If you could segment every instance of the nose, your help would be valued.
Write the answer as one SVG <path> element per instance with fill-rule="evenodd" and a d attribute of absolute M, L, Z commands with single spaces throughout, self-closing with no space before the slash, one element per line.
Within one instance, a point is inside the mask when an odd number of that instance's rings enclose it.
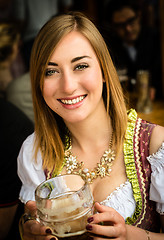
<path fill-rule="evenodd" d="M 74 90 L 75 91 L 77 84 L 76 78 L 74 73 L 68 70 L 69 71 L 63 71 L 61 79 L 61 88 L 63 92 L 70 95 L 73 94 Z"/>

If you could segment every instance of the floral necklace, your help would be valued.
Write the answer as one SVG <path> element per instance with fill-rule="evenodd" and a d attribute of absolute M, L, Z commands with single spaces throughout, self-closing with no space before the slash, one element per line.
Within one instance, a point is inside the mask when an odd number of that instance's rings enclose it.
<path fill-rule="evenodd" d="M 84 167 L 84 162 L 78 162 L 77 157 L 73 155 L 72 150 L 71 138 L 68 136 L 66 136 L 66 148 L 64 154 L 65 162 L 64 167 L 66 167 L 66 170 L 67 174 L 75 174 L 80 175 L 83 179 L 89 183 L 92 183 L 94 179 L 95 179 L 100 176 L 102 178 L 106 176 L 110 176 L 111 169 L 113 162 L 115 158 L 115 153 L 112 149 L 113 137 L 113 132 L 112 132 L 110 141 L 109 145 L 109 149 L 105 151 L 101 158 L 99 163 L 97 163 L 97 167 L 96 167 L 93 169 L 89 170 L 89 169 Z"/>

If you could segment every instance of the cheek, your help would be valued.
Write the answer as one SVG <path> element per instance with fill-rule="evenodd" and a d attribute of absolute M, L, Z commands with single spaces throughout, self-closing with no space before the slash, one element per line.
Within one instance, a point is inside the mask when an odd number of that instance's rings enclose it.
<path fill-rule="evenodd" d="M 45 81 L 43 88 L 43 96 L 44 98 L 49 97 L 51 97 L 54 93 L 55 89 L 53 83 L 50 81 Z"/>
<path fill-rule="evenodd" d="M 101 71 L 96 71 L 96 70 L 94 71 L 88 75 L 87 74 L 87 79 L 86 84 L 87 82 L 88 89 L 95 90 L 97 91 L 101 89 L 103 85 L 103 79 Z"/>
<path fill-rule="evenodd" d="M 54 83 L 53 81 L 48 81 L 46 80 L 43 87 L 43 97 L 46 103 L 52 110 L 58 114 L 58 104 L 55 97 L 53 96 L 56 94 L 57 88 Z"/>
<path fill-rule="evenodd" d="M 123 37 L 125 35 L 125 31 L 122 29 L 116 31 L 118 35 L 118 36 Z"/>
<path fill-rule="evenodd" d="M 47 105 L 55 112 L 59 109 L 58 108 L 56 104 L 56 100 L 55 102 L 53 97 L 54 95 L 54 89 L 52 88 L 47 84 L 45 84 L 43 88 L 43 97 Z"/>

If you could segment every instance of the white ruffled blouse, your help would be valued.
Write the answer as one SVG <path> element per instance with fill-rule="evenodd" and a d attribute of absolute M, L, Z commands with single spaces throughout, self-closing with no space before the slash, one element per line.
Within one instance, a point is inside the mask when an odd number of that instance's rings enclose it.
<path fill-rule="evenodd" d="M 42 168 L 42 160 L 40 152 L 37 157 L 37 163 L 34 159 L 34 153 L 33 149 L 34 143 L 34 133 L 28 137 L 24 142 L 21 148 L 18 158 L 18 174 L 22 182 L 22 185 L 20 193 L 20 200 L 24 203 L 30 200 L 35 200 L 35 190 L 38 185 L 42 182 L 46 180 L 45 174 Z M 164 141 L 161 147 L 156 153 L 151 155 L 147 158 L 151 165 L 152 172 L 151 175 L 151 181 L 149 197 L 151 201 L 152 200 L 156 202 L 156 211 L 161 214 L 164 214 L 164 189 L 163 185 L 164 181 Z M 135 210 L 136 205 L 135 200 L 133 196 L 133 190 L 130 182 L 128 180 L 123 184 L 122 184 L 103 201 L 102 200 L 101 204 L 112 207 L 122 215 L 125 219 L 132 216 Z"/>

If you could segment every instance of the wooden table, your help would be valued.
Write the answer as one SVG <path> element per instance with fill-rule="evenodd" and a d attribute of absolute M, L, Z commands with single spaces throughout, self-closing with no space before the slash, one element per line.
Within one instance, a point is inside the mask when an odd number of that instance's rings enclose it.
<path fill-rule="evenodd" d="M 149 113 L 147 113 L 137 112 L 139 117 L 152 123 L 158 124 L 159 125 L 164 126 L 164 98 L 160 98 L 162 99 L 154 100 L 152 103 L 152 111 Z M 137 105 L 138 99 L 137 92 L 135 92 L 131 93 L 125 90 L 125 94 L 127 105 L 127 109 L 133 108 L 134 109 L 137 111 Z"/>
<path fill-rule="evenodd" d="M 148 121 L 159 125 L 164 126 L 164 100 L 157 100 L 153 102 L 152 107 L 152 112 L 148 113 L 138 113 L 138 116 L 143 119 Z"/>

